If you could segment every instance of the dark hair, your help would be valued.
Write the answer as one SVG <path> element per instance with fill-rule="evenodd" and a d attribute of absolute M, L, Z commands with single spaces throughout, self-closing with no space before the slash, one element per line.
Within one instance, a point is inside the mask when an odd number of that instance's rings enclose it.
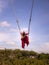
<path fill-rule="evenodd" d="M 25 32 L 23 32 L 23 36 L 25 36 Z"/>

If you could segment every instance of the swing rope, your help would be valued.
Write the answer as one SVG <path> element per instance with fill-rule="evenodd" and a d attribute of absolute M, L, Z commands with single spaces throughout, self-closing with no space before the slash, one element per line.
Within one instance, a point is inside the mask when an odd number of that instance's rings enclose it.
<path fill-rule="evenodd" d="M 32 5 L 30 15 L 29 23 L 28 28 L 28 33 L 30 33 L 30 27 L 31 23 L 32 15 L 33 8 L 34 0 L 32 0 Z"/>
<path fill-rule="evenodd" d="M 18 20 L 16 16 L 16 12 L 14 4 L 13 5 L 14 2 L 15 1 L 11 0 L 11 3 L 13 6 L 14 15 L 16 18 L 16 22 L 18 26 L 19 32 L 21 31 Z M 32 16 L 32 12 L 33 8 L 34 0 L 32 0 L 32 5 L 31 9 L 29 22 L 28 29 L 28 33 L 30 33 L 30 28 Z"/>
<path fill-rule="evenodd" d="M 16 12 L 14 4 L 13 5 L 14 1 L 12 0 L 11 1 L 11 3 L 13 7 L 14 15 L 16 18 L 16 22 L 18 26 L 19 31 L 19 33 L 21 29 L 20 28 L 17 16 L 16 17 Z"/>

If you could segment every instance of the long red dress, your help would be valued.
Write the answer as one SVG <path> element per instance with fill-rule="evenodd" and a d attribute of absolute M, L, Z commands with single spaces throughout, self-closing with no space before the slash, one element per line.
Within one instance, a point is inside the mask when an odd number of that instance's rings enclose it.
<path fill-rule="evenodd" d="M 25 48 L 25 43 L 26 43 L 28 47 L 29 42 L 29 39 L 27 35 L 29 34 L 27 33 L 25 33 L 25 36 L 21 38 L 22 44 L 22 48 Z M 21 33 L 21 36 L 24 36 L 22 34 L 24 33 Z"/>

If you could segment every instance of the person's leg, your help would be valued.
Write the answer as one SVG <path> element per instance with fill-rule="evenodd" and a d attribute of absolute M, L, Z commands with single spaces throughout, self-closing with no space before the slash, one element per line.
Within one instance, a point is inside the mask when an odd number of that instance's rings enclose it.
<path fill-rule="evenodd" d="M 28 47 L 29 43 L 29 39 L 27 35 L 25 38 L 25 42 L 27 45 Z"/>
<path fill-rule="evenodd" d="M 26 47 L 25 46 L 25 44 L 22 40 L 22 48 Z"/>
<path fill-rule="evenodd" d="M 29 45 L 29 41 L 27 40 L 26 44 L 27 42 L 27 47 Z"/>
<path fill-rule="evenodd" d="M 25 46 L 24 39 L 21 39 L 22 43 L 22 48 L 26 47 Z"/>

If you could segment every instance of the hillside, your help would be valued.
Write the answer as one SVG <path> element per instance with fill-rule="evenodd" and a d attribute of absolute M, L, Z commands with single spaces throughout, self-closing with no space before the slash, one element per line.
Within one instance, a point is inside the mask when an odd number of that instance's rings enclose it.
<path fill-rule="evenodd" d="M 28 51 L 16 49 L 17 50 L 8 49 L 4 49 L 6 50 L 0 50 L 0 65 L 49 65 L 49 54 L 45 54 L 43 53 L 39 54 L 33 51 Z"/>

